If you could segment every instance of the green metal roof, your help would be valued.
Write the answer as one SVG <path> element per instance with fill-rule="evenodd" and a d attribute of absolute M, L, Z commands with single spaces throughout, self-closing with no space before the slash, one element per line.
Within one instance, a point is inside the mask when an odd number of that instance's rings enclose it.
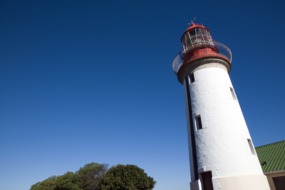
<path fill-rule="evenodd" d="M 285 140 L 283 141 L 281 141 L 266 145 L 262 146 L 256 147 L 256 151 L 260 161 L 260 163 L 264 172 L 264 173 L 276 171 L 285 170 Z"/>

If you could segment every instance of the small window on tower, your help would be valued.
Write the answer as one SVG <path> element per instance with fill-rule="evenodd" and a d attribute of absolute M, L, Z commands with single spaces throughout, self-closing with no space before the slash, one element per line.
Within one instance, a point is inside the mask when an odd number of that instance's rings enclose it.
<path fill-rule="evenodd" d="M 201 173 L 201 182 L 203 189 L 204 190 L 211 190 L 215 189 L 213 187 L 212 176 L 212 172 L 210 171 L 205 172 Z"/>
<path fill-rule="evenodd" d="M 230 87 L 230 91 L 233 98 L 234 99 L 236 99 L 236 96 L 234 91 L 232 87 Z"/>
<path fill-rule="evenodd" d="M 190 76 L 190 80 L 192 84 L 195 80 L 194 73 L 191 73 Z"/>
<path fill-rule="evenodd" d="M 196 126 L 197 131 L 198 130 L 202 129 L 202 125 L 201 116 L 199 115 L 198 114 L 195 118 Z"/>
<path fill-rule="evenodd" d="M 251 139 L 247 139 L 250 149 L 251 152 L 254 156 L 255 154 L 255 150 L 253 145 Z"/>

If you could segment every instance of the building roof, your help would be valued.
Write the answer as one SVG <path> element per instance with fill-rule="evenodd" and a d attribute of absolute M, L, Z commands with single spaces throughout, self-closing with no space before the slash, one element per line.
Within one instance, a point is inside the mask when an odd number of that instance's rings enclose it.
<path fill-rule="evenodd" d="M 260 163 L 264 172 L 264 173 L 273 172 L 284 170 L 285 170 L 285 139 L 284 141 L 274 142 L 276 143 L 269 144 L 262 146 L 256 147 L 256 151 L 260 161 Z"/>

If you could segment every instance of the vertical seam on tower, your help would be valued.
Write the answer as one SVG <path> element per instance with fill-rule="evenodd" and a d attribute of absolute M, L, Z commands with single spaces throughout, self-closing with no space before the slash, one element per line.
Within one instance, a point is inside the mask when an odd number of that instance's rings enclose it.
<path fill-rule="evenodd" d="M 187 76 L 185 80 L 186 80 L 187 101 L 188 105 L 189 120 L 191 141 L 191 147 L 193 160 L 194 174 L 194 179 L 197 180 L 199 179 L 198 168 L 197 158 L 196 147 L 196 143 L 194 131 L 194 127 L 192 113 L 192 106 L 191 102 L 190 87 L 189 76 Z"/>

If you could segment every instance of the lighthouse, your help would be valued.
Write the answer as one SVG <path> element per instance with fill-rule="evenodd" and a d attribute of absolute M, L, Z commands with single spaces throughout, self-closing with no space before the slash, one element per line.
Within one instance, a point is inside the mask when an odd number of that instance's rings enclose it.
<path fill-rule="evenodd" d="M 229 76 L 231 69 L 231 52 L 229 48 L 222 44 L 213 40 L 209 30 L 203 25 L 192 23 L 185 31 L 182 36 L 181 41 L 183 48 L 175 58 L 172 65 L 175 72 L 180 83 L 184 85 L 185 91 L 187 123 L 191 178 L 190 186 L 191 190 L 269 190 L 268 181 L 262 170 L 249 132 L 242 112 L 239 104 L 237 96 Z"/>

